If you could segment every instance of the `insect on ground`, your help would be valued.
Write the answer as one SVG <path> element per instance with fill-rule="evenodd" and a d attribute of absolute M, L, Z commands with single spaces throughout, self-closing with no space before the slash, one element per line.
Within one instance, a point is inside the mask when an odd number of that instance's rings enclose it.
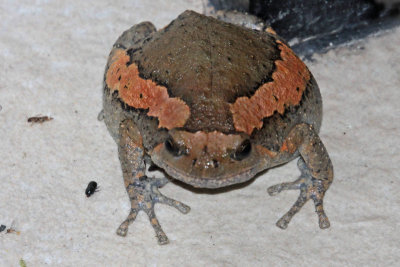
<path fill-rule="evenodd" d="M 49 121 L 53 120 L 53 118 L 49 116 L 42 116 L 38 115 L 36 116 L 30 117 L 27 119 L 27 123 L 28 122 L 32 124 L 41 124 L 47 121 Z"/>
<path fill-rule="evenodd" d="M 95 193 L 95 192 L 99 191 L 99 187 L 97 186 L 97 182 L 93 181 L 90 181 L 85 191 L 86 196 L 89 197 Z"/>

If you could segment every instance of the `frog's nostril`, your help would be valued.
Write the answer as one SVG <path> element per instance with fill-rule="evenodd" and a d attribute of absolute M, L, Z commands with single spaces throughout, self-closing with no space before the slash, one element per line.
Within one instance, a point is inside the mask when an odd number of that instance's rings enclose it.
<path fill-rule="evenodd" d="M 213 166 L 214 168 L 218 168 L 219 166 L 219 162 L 215 159 L 212 160 Z"/>
<path fill-rule="evenodd" d="M 165 143 L 164 144 L 167 151 L 173 155 L 173 156 L 177 157 L 182 155 L 183 153 L 183 151 L 179 145 L 170 137 L 165 141 Z"/>
<path fill-rule="evenodd" d="M 240 161 L 247 157 L 249 154 L 250 156 L 251 148 L 251 143 L 247 138 L 236 150 L 231 156 L 234 160 Z"/>
<path fill-rule="evenodd" d="M 195 165 L 197 161 L 197 159 L 196 158 L 192 160 L 192 166 L 196 166 Z"/>

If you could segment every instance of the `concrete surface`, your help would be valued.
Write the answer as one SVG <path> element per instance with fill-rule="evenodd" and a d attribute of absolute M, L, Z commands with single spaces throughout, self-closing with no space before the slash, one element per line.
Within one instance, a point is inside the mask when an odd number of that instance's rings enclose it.
<path fill-rule="evenodd" d="M 115 230 L 128 213 L 129 203 L 123 184 L 116 147 L 103 124 L 96 119 L 101 107 L 101 92 L 104 67 L 111 46 L 120 33 L 132 25 L 143 20 L 153 20 L 157 27 L 162 27 L 184 10 L 190 8 L 201 12 L 201 1 L 119 1 L 113 4 L 109 1 L 21 1 L 1 0 L 0 5 L 0 180 L 0 224 L 13 227 L 21 234 L 0 232 L 0 266 L 18 266 L 21 257 L 30 266 L 266 266 L 270 265 L 287 266 L 394 266 L 400 259 L 400 176 L 400 104 L 400 29 L 391 30 L 348 47 L 343 47 L 315 57 L 316 61 L 307 63 L 319 83 L 324 101 L 324 118 L 321 135 L 334 164 L 335 180 L 325 198 L 325 209 L 331 221 L 331 228 L 320 231 L 312 203 L 308 203 L 284 231 L 276 227 L 275 222 L 291 207 L 299 192 L 290 191 L 271 198 L 266 191 L 267 187 L 283 181 L 294 180 L 299 174 L 295 162 L 270 170 L 248 185 L 216 194 L 194 192 L 170 182 L 161 192 L 191 206 L 191 212 L 185 216 L 169 206 L 156 206 L 157 215 L 170 240 L 170 245 L 159 246 L 146 216 L 140 213 L 125 239 L 116 235 Z M 84 190 L 89 180 L 96 180 L 102 189 L 90 198 L 85 197 Z M 27 118 L 39 114 L 54 117 L 52 121 L 34 125 L 27 124 Z"/>

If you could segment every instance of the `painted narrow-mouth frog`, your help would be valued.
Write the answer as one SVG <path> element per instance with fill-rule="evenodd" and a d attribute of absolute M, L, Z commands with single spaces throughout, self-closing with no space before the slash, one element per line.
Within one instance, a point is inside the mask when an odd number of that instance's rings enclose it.
<path fill-rule="evenodd" d="M 327 152 L 318 135 L 322 117 L 322 101 L 317 83 L 305 65 L 281 38 L 272 32 L 262 32 L 234 25 L 187 10 L 159 32 L 149 21 L 137 24 L 122 34 L 115 43 L 109 57 L 104 78 L 104 120 L 110 133 L 119 147 L 119 155 L 126 189 L 131 201 L 131 212 L 116 232 L 123 237 L 140 210 L 147 212 L 160 244 L 168 243 L 168 238 L 162 230 L 154 212 L 154 203 L 164 203 L 175 207 L 185 214 L 191 209 L 182 203 L 164 196 L 157 190 L 169 180 L 146 177 L 146 164 L 153 164 L 165 170 L 171 177 L 196 187 L 216 188 L 247 181 L 261 171 L 281 164 L 299 157 L 300 178 L 293 182 L 280 184 L 269 188 L 268 192 L 272 195 L 287 189 L 300 189 L 300 195 L 295 204 L 277 223 L 279 227 L 286 228 L 290 220 L 310 198 L 314 201 L 321 229 L 329 227 L 329 221 L 323 210 L 323 197 L 333 179 L 333 168 Z"/>

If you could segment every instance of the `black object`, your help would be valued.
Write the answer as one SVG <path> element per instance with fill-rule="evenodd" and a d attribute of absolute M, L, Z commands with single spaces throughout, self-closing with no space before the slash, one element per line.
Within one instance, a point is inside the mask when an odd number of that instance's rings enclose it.
<path fill-rule="evenodd" d="M 158 171 L 163 170 L 161 168 L 156 165 L 153 164 L 152 163 L 148 169 L 148 171 L 153 172 L 154 171 Z"/>
<path fill-rule="evenodd" d="M 94 193 L 98 191 L 97 188 L 97 183 L 94 181 L 90 181 L 85 191 L 86 196 L 89 197 L 94 194 Z"/>
<path fill-rule="evenodd" d="M 249 0 L 237 0 L 233 1 L 229 0 L 208 0 L 209 4 L 211 4 L 217 10 L 234 10 L 242 12 L 249 12 Z"/>
<path fill-rule="evenodd" d="M 0 228 L 0 232 L 4 231 L 6 228 L 6 226 L 5 225 L 1 225 Z"/>
<path fill-rule="evenodd" d="M 302 56 L 308 57 L 317 52 L 324 52 L 338 45 L 358 39 L 363 38 L 372 33 L 385 29 L 400 25 L 400 0 L 394 0 L 389 4 L 385 5 L 380 2 L 372 0 L 251 0 L 245 1 L 209 0 L 211 5 L 217 9 L 235 10 L 244 11 L 257 16 L 263 20 L 288 42 L 296 53 Z"/>
<path fill-rule="evenodd" d="M 304 1 L 294 0 L 255 0 L 250 1 L 249 12 L 269 22 L 273 29 L 280 35 L 289 40 L 293 38 L 303 38 L 307 36 L 327 34 L 337 31 L 353 30 L 358 28 L 368 22 L 378 18 L 380 13 L 383 9 L 383 5 L 375 3 L 369 0 L 308 0 Z"/>

